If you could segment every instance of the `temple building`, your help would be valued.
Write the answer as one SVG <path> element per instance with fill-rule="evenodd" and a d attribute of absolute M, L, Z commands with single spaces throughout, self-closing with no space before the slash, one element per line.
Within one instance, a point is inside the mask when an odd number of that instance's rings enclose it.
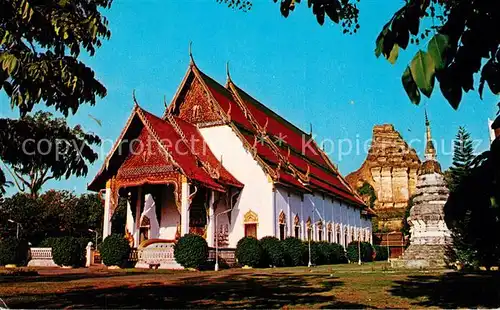
<path fill-rule="evenodd" d="M 120 135 L 99 172 L 88 186 L 89 190 L 105 192 L 104 238 L 111 233 L 111 218 L 121 196 L 128 200 L 126 234 L 133 247 L 144 247 L 157 243 L 170 244 L 186 233 L 194 233 L 205 237 L 210 247 L 235 248 L 238 241 L 245 236 L 257 237 L 274 236 L 281 239 L 291 236 L 303 239 L 322 240 L 345 245 L 353 240 L 371 241 L 371 219 L 373 213 L 347 183 L 325 153 L 318 146 L 309 134 L 304 132 L 259 102 L 236 85 L 228 75 L 227 83 L 223 86 L 202 72 L 191 59 L 187 72 L 172 101 L 162 116 L 156 116 L 141 108 L 134 96 L 134 108 Z"/>

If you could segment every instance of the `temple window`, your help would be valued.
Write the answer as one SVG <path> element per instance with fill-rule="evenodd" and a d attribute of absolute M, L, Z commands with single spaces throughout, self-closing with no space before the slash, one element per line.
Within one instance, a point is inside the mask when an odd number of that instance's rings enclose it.
<path fill-rule="evenodd" d="M 296 215 L 294 219 L 294 237 L 296 238 L 300 238 L 300 218 Z"/>
<path fill-rule="evenodd" d="M 279 215 L 279 236 L 280 240 L 284 240 L 286 237 L 286 216 L 284 212 L 282 210 Z"/>
<path fill-rule="evenodd" d="M 330 223 L 328 223 L 327 228 L 327 240 L 330 244 L 332 241 L 332 224 Z"/>
<path fill-rule="evenodd" d="M 318 221 L 316 225 L 317 225 L 318 231 L 318 241 L 323 241 L 323 225 L 322 221 Z"/>
<path fill-rule="evenodd" d="M 257 224 L 248 223 L 250 224 L 245 224 L 245 237 L 252 237 L 257 238 Z"/>
<path fill-rule="evenodd" d="M 252 237 L 257 238 L 257 234 L 258 216 L 256 213 L 250 210 L 244 216 L 244 229 L 245 237 Z"/>

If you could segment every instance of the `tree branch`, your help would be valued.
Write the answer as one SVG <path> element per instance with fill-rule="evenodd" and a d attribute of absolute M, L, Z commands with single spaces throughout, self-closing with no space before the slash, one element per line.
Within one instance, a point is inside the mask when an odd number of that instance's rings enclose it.
<path fill-rule="evenodd" d="M 25 191 L 25 187 L 24 184 L 26 184 L 25 180 L 21 178 L 19 178 L 19 180 L 24 181 L 23 183 L 24 183 L 22 187 L 20 185 L 18 181 L 18 178 L 17 174 L 15 175 L 11 169 L 2 161 L 1 161 L 5 168 L 9 173 L 12 177 L 16 186 L 19 190 L 19 191 L 23 192 Z"/>

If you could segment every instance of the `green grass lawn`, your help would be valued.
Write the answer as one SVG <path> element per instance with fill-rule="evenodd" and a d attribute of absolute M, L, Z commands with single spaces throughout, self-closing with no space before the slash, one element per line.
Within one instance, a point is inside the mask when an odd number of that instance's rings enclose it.
<path fill-rule="evenodd" d="M 500 306 L 500 273 L 480 273 L 470 274 L 440 271 L 403 271 L 391 270 L 384 262 L 361 265 L 338 265 L 309 268 L 304 267 L 248 270 L 238 269 L 223 270 L 219 272 L 207 271 L 202 272 L 128 269 L 124 270 L 88 269 L 38 269 L 39 276 L 11 276 L 0 270 L 0 296 L 10 308 L 62 308 L 66 307 L 87 308 L 204 308 L 208 307 L 229 308 L 417 308 L 427 307 L 448 308 L 464 307 L 468 308 Z"/>

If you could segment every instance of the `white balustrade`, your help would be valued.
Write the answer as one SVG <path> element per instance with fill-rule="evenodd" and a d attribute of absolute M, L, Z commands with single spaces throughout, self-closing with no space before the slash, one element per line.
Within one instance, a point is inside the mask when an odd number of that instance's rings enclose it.
<path fill-rule="evenodd" d="M 158 242 L 160 243 L 155 243 L 137 251 L 138 261 L 135 267 L 138 268 L 148 268 L 155 267 L 165 269 L 182 269 L 183 267 L 176 262 L 174 256 L 174 243 L 168 242 Z"/>
<path fill-rule="evenodd" d="M 33 267 L 57 267 L 52 258 L 52 248 L 30 248 L 30 261 L 28 262 L 28 266 Z"/>

